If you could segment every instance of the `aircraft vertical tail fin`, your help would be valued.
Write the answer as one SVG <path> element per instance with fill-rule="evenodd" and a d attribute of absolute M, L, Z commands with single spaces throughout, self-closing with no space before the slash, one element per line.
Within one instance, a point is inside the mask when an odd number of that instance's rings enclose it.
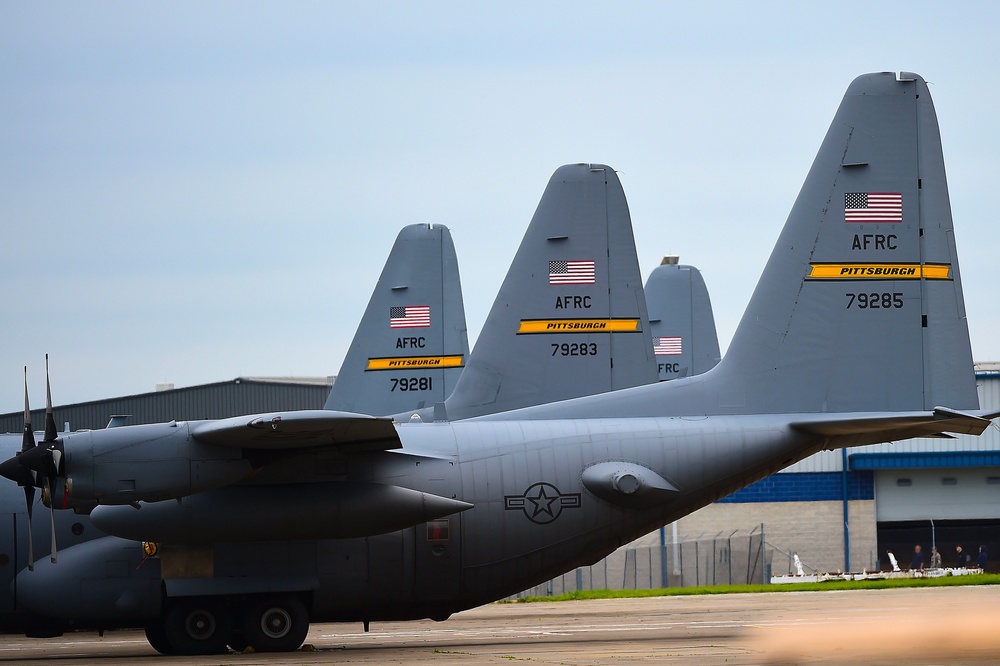
<path fill-rule="evenodd" d="M 675 257 L 667 257 L 662 264 L 652 271 L 646 282 L 645 290 L 654 354 L 656 358 L 660 381 L 702 374 L 715 366 L 721 357 L 710 297 L 703 278 L 696 267 L 678 264 Z"/>
<path fill-rule="evenodd" d="M 377 415 L 385 415 L 433 405 L 444 401 L 454 388 L 468 354 L 467 329 L 456 253 L 448 227 L 440 225 L 414 224 L 403 228 L 395 241 L 356 334 L 326 403 L 325 409 Z"/>
<path fill-rule="evenodd" d="M 934 107 L 925 80 L 914 74 L 879 73 L 860 76 L 850 86 L 807 177 L 723 361 L 714 374 L 719 381 L 717 412 L 835 412 L 928 410 L 940 405 L 961 409 L 979 408 L 940 136 Z"/>
<path fill-rule="evenodd" d="M 612 168 L 594 163 L 563 166 L 552 175 L 458 384 L 445 404 L 447 417 L 453 420 L 655 382 L 656 370 L 649 337 L 648 319 L 629 213 L 621 183 Z"/>

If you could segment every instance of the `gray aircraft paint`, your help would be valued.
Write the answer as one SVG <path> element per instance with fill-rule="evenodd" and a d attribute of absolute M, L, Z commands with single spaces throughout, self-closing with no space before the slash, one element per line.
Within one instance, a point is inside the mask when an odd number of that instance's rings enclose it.
<path fill-rule="evenodd" d="M 441 403 L 452 392 L 468 356 L 469 346 L 457 257 L 449 229 L 441 225 L 416 224 L 404 227 L 396 239 L 325 406 L 329 410 L 384 415 Z"/>
<path fill-rule="evenodd" d="M 512 593 L 606 555 L 619 545 L 821 449 L 948 432 L 982 433 L 991 415 L 959 412 L 978 409 L 941 152 L 932 105 L 925 82 L 915 75 L 874 74 L 860 77 L 850 86 L 723 361 L 704 375 L 457 422 L 396 424 L 378 440 L 371 436 L 383 426 L 350 418 L 351 427 L 334 427 L 311 415 L 262 415 L 231 422 L 166 431 L 157 444 L 188 442 L 186 450 L 222 461 L 251 443 L 255 456 L 282 455 L 283 459 L 261 466 L 252 483 L 283 488 L 291 499 L 305 482 L 322 485 L 365 480 L 464 501 L 473 508 L 389 534 L 303 542 L 166 544 L 157 565 L 134 568 L 135 550 L 121 570 L 131 591 L 112 600 L 86 587 L 88 567 L 65 568 L 45 562 L 16 579 L 21 602 L 36 613 L 60 618 L 80 607 L 117 624 L 159 623 L 161 596 L 142 595 L 143 581 L 163 578 L 173 608 L 203 607 L 224 621 L 228 616 L 198 596 L 254 592 L 306 600 L 313 621 L 438 617 Z M 103 460 L 141 459 L 144 447 L 136 444 L 126 456 L 92 432 L 85 448 L 71 435 L 64 438 L 66 475 L 88 475 L 114 499 L 142 499 L 121 486 L 124 478 L 102 471 Z M 902 206 L 898 220 L 864 223 L 844 221 L 859 192 L 896 194 Z M 883 236 L 882 247 L 852 247 L 857 235 Z M 199 428 L 212 435 L 206 449 L 196 440 Z"/>
<path fill-rule="evenodd" d="M 710 298 L 704 279 L 696 267 L 666 261 L 653 270 L 647 280 L 644 290 L 649 314 L 651 335 L 660 382 L 705 373 L 716 365 L 721 356 Z"/>

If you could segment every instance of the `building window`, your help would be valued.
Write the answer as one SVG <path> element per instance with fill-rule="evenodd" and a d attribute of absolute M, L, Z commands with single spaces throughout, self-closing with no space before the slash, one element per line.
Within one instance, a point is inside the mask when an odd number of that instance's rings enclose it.
<path fill-rule="evenodd" d="M 988 476 L 986 479 L 986 483 L 990 485 L 1000 485 L 1000 476 Z"/>
<path fill-rule="evenodd" d="M 943 477 L 941 480 L 942 485 L 950 486 L 954 486 L 958 484 L 957 478 L 951 477 Z"/>
<path fill-rule="evenodd" d="M 912 479 L 908 478 L 897 478 L 897 486 L 903 487 L 907 487 L 912 486 Z"/>

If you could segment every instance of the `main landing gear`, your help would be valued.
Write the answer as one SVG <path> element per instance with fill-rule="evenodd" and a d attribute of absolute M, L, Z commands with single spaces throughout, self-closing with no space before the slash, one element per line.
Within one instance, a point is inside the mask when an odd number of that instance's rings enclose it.
<path fill-rule="evenodd" d="M 197 597 L 168 599 L 159 620 L 145 628 L 146 636 L 151 646 L 163 655 L 205 655 L 225 653 L 228 646 L 240 652 L 252 647 L 256 652 L 286 652 L 295 650 L 304 642 L 309 626 L 308 613 L 302 599 L 295 595 L 283 594 L 234 598 L 220 597 Z"/>

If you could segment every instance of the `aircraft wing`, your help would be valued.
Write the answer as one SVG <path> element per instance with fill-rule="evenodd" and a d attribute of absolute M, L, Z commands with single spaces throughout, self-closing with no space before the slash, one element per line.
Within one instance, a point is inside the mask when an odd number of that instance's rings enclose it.
<path fill-rule="evenodd" d="M 800 421 L 790 424 L 794 429 L 811 434 L 840 439 L 847 438 L 849 442 L 837 442 L 837 446 L 851 446 L 917 437 L 937 437 L 949 433 L 979 435 L 992 424 L 990 419 L 997 417 L 1000 413 L 978 413 L 957 411 L 944 407 L 937 407 L 931 412 L 898 413 L 883 415 L 858 413 L 837 415 L 827 418 Z"/>
<path fill-rule="evenodd" d="M 192 428 L 191 434 L 194 439 L 206 444 L 244 448 L 276 450 L 327 447 L 335 447 L 347 451 L 387 450 L 401 448 L 402 444 L 391 418 L 381 418 L 347 412 L 320 410 L 299 410 L 237 417 L 205 422 Z"/>

